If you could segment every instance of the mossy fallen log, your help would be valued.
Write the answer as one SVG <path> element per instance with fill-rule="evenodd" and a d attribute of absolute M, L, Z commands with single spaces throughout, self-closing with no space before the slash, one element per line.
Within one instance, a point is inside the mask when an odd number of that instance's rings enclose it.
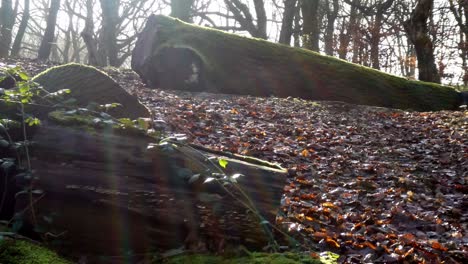
<path fill-rule="evenodd" d="M 409 80 L 351 63 L 332 57 L 326 56 L 307 50 L 294 48 L 258 39 L 243 37 L 208 28 L 191 25 L 169 17 L 151 15 L 148 20 L 144 29 L 139 36 L 132 57 L 132 68 L 151 86 L 157 88 L 215 92 L 261 96 L 296 97 L 315 100 L 341 101 L 350 103 L 402 109 L 411 109 L 420 111 L 450 109 L 456 109 L 462 102 L 462 96 L 452 88 L 435 84 Z"/>
<path fill-rule="evenodd" d="M 68 88 L 71 92 L 70 96 L 76 100 L 76 104 L 81 107 L 85 107 L 91 102 L 99 104 L 104 104 L 119 103 L 121 106 L 113 108 L 108 111 L 111 115 L 118 117 L 128 117 L 134 119 L 141 117 L 150 117 L 150 112 L 146 107 L 139 103 L 138 99 L 124 90 L 121 86 L 105 73 L 93 67 L 74 63 L 53 67 L 35 76 L 32 80 L 38 83 L 46 90 L 51 93 Z"/>
<path fill-rule="evenodd" d="M 218 152 L 208 152 L 201 148 L 171 140 L 161 145 L 153 137 L 120 127 L 95 124 L 93 116 L 87 123 L 85 118 L 65 118 L 70 112 L 55 110 L 42 120 L 41 126 L 27 132 L 29 141 L 34 142 L 29 148 L 30 162 L 34 177 L 18 177 L 15 173 L 1 174 L 11 185 L 0 187 L 0 197 L 6 194 L 8 203 L 14 202 L 14 211 L 3 211 L 12 204 L 0 208 L 0 215 L 8 220 L 14 215 L 21 216 L 20 224 L 30 228 L 23 231 L 41 238 L 60 253 L 74 257 L 82 254 L 123 256 L 129 252 L 136 254 L 167 250 L 183 246 L 198 246 L 200 242 L 210 249 L 216 250 L 225 244 L 238 243 L 253 249 L 259 249 L 268 244 L 271 235 L 263 229 L 269 226 L 266 222 L 274 224 L 285 181 L 285 170 L 277 165 L 261 162 L 249 163 L 247 158 L 241 159 Z M 258 217 L 244 205 L 250 202 L 262 217 Z M 226 177 L 237 173 L 245 175 L 236 178 L 234 185 L 231 179 Z M 227 160 L 227 166 L 223 168 L 217 164 L 220 159 Z M 241 187 L 249 199 L 240 194 L 236 186 Z M 32 186 L 33 192 L 20 192 Z M 12 184 L 17 193 L 10 190 Z M 79 120 L 74 125 L 70 120 Z"/>

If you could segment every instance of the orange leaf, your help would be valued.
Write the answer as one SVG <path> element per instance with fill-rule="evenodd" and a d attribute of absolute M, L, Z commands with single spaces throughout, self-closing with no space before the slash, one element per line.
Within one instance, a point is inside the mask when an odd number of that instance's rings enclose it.
<path fill-rule="evenodd" d="M 330 202 L 326 202 L 322 204 L 323 207 L 334 208 L 336 208 L 336 204 L 335 206 L 334 204 Z"/>
<path fill-rule="evenodd" d="M 304 149 L 301 153 L 302 156 L 304 157 L 308 157 L 309 155 L 309 151 L 306 149 Z"/>
<path fill-rule="evenodd" d="M 439 243 L 435 241 L 433 242 L 432 243 L 432 248 L 438 250 L 442 251 L 446 251 L 449 249 L 443 246 Z"/>
<path fill-rule="evenodd" d="M 318 259 L 320 258 L 320 255 L 314 252 L 311 252 L 310 255 L 311 258 Z"/>
<path fill-rule="evenodd" d="M 403 241 L 407 242 L 411 242 L 415 241 L 415 237 L 414 235 L 410 233 L 405 233 L 407 234 L 402 235 L 402 237 L 401 237 Z"/>
<path fill-rule="evenodd" d="M 327 234 L 323 232 L 316 232 L 313 234 L 315 238 L 323 238 L 327 237 Z"/>
<path fill-rule="evenodd" d="M 373 244 L 368 241 L 364 242 L 365 245 L 373 250 L 376 250 L 377 247 Z"/>
<path fill-rule="evenodd" d="M 329 237 L 327 237 L 326 240 L 327 243 L 337 248 L 340 248 L 340 246 L 337 241 L 336 241 L 333 239 Z"/>

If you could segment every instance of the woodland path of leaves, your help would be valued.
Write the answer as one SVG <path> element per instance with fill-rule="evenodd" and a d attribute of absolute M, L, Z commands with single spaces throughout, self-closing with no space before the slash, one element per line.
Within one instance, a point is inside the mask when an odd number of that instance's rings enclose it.
<path fill-rule="evenodd" d="M 329 250 L 341 255 L 340 261 L 350 263 L 372 262 L 389 263 L 393 262 L 460 263 L 468 258 L 468 111 L 410 112 L 332 102 L 313 102 L 292 98 L 267 98 L 206 94 L 195 94 L 146 89 L 132 71 L 107 70 L 129 92 L 137 95 L 154 112 L 157 124 L 169 131 L 188 134 L 190 142 L 214 149 L 253 156 L 280 164 L 289 169 L 288 181 L 285 185 L 280 222 L 305 244 L 317 250 Z M 36 71 L 35 65 L 30 71 Z"/>

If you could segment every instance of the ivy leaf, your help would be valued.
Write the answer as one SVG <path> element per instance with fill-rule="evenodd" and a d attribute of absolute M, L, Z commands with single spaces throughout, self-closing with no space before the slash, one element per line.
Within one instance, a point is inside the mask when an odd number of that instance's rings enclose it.
<path fill-rule="evenodd" d="M 223 168 L 225 169 L 228 164 L 228 161 L 224 159 L 222 159 L 222 158 L 218 160 L 219 165 Z"/>

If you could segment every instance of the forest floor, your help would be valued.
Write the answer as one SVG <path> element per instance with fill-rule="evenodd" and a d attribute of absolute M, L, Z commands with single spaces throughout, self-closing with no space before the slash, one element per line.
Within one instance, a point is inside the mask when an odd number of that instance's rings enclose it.
<path fill-rule="evenodd" d="M 358 262 L 387 263 L 404 261 L 434 263 L 458 263 L 468 258 L 468 111 L 413 112 L 335 102 L 309 101 L 293 98 L 268 98 L 174 91 L 152 90 L 147 88 L 131 70 L 103 69 L 128 91 L 138 96 L 153 112 L 158 124 L 164 126 L 168 133 L 185 133 L 191 143 L 199 144 L 212 149 L 252 156 L 280 164 L 289 170 L 288 180 L 285 184 L 281 212 L 277 221 L 306 247 L 319 251 L 331 251 L 341 255 L 340 262 L 354 263 Z M 18 63 L 33 75 L 52 65 L 35 64 L 29 61 L 4 61 L 5 64 Z"/>

